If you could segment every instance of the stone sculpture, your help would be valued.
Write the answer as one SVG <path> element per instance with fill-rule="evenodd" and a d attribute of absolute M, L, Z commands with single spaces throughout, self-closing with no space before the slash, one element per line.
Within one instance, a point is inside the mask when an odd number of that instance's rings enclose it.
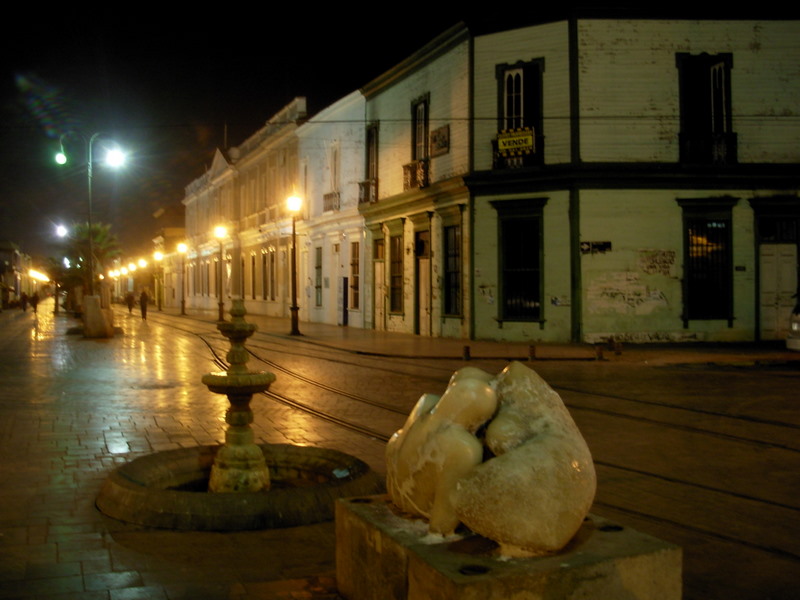
<path fill-rule="evenodd" d="M 393 503 L 404 512 L 428 519 L 430 532 L 445 535 L 453 534 L 461 522 L 474 532 L 497 542 L 503 555 L 531 555 L 551 553 L 562 549 L 576 533 L 592 504 L 596 488 L 596 477 L 590 451 L 558 394 L 533 370 L 518 362 L 512 362 L 496 377 L 477 368 L 469 367 L 456 371 L 441 398 L 427 393 L 421 397 L 402 429 L 395 433 L 387 445 L 387 488 Z"/>

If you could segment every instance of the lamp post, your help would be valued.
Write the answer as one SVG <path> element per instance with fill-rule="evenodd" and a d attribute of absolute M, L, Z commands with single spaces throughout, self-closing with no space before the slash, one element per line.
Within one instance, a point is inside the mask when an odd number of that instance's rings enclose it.
<path fill-rule="evenodd" d="M 287 208 L 292 214 L 292 242 L 291 265 L 291 299 L 292 303 L 290 308 L 291 318 L 291 335 L 301 335 L 298 322 L 297 288 L 296 227 L 296 219 L 302 205 L 302 199 L 296 196 L 292 196 L 287 199 Z"/>
<path fill-rule="evenodd" d="M 96 132 L 88 139 L 80 133 L 74 132 L 70 132 L 60 135 L 60 151 L 56 156 L 56 163 L 64 165 L 67 161 L 67 156 L 64 149 L 64 140 L 71 136 L 77 136 L 84 140 L 86 147 L 86 155 L 88 190 L 88 230 L 89 252 L 88 262 L 89 276 L 89 295 L 94 295 L 94 254 L 92 224 L 93 180 L 93 150 L 95 141 L 101 136 L 103 132 Z M 115 168 L 121 166 L 125 160 L 124 153 L 116 147 L 107 151 L 105 163 Z"/>
<path fill-rule="evenodd" d="M 214 232 L 215 236 L 219 241 L 219 267 L 218 292 L 218 306 L 219 310 L 218 317 L 218 321 L 224 321 L 224 299 L 222 291 L 224 286 L 223 281 L 224 274 L 223 267 L 223 241 L 227 234 L 227 229 L 223 226 L 216 226 Z"/>
<path fill-rule="evenodd" d="M 180 304 L 181 308 L 180 315 L 186 315 L 185 308 L 185 291 L 186 287 L 185 282 L 185 256 L 188 250 L 187 244 L 182 242 L 177 245 L 177 250 L 181 257 L 181 299 Z"/>
<path fill-rule="evenodd" d="M 157 310 L 162 311 L 163 278 L 163 270 L 162 263 L 164 254 L 157 250 L 153 255 L 156 264 L 155 279 Z"/>

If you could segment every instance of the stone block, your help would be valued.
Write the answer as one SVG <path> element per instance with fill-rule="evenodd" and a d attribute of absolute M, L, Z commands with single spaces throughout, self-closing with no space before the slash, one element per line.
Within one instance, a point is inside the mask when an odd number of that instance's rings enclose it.
<path fill-rule="evenodd" d="M 83 296 L 83 303 L 84 336 L 91 338 L 108 338 L 113 337 L 114 333 L 113 320 L 113 313 L 111 309 L 105 309 L 101 308 L 100 296 Z"/>
<path fill-rule="evenodd" d="M 339 593 L 348 600 L 583 600 L 677 600 L 681 598 L 682 578 L 682 552 L 679 547 L 592 514 L 587 517 L 575 538 L 560 552 L 548 556 L 516 558 L 498 556 L 496 543 L 476 535 L 445 538 L 428 534 L 427 524 L 420 520 L 410 520 L 399 514 L 386 495 L 337 500 L 336 508 L 336 568 Z"/>

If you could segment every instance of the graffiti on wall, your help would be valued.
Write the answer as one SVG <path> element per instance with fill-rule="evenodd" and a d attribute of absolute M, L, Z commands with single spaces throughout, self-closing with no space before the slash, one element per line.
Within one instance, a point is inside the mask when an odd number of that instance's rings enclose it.
<path fill-rule="evenodd" d="M 642 272 L 649 275 L 662 275 L 668 277 L 675 277 L 676 252 L 672 250 L 643 249 L 639 251 L 639 265 Z"/>
<path fill-rule="evenodd" d="M 588 310 L 594 314 L 613 313 L 643 315 L 668 306 L 667 298 L 663 292 L 642 282 L 639 274 L 634 272 L 616 272 L 604 274 L 591 282 L 587 291 Z"/>

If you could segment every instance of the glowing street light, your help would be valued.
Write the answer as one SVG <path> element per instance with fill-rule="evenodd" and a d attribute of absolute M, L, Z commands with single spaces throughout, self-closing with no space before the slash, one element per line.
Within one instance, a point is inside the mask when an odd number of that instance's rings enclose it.
<path fill-rule="evenodd" d="M 291 335 L 301 335 L 299 329 L 298 316 L 299 308 L 297 304 L 297 282 L 296 219 L 298 214 L 302 206 L 302 199 L 297 196 L 292 196 L 287 199 L 287 207 L 292 215 L 292 242 L 291 265 L 291 287 L 292 303 L 290 308 L 291 318 Z"/>
<path fill-rule="evenodd" d="M 64 148 L 64 140 L 71 136 L 79 137 L 85 142 L 86 146 L 85 154 L 87 170 L 88 192 L 88 230 L 89 252 L 88 262 L 89 284 L 89 295 L 94 295 L 94 254 L 92 224 L 93 181 L 93 151 L 94 145 L 98 138 L 104 134 L 100 132 L 95 133 L 88 139 L 80 133 L 74 132 L 69 132 L 61 135 L 60 142 L 60 151 L 56 156 L 56 162 L 62 165 L 68 163 L 68 157 Z M 116 168 L 124 164 L 125 154 L 118 148 L 114 147 L 108 150 L 105 159 L 106 165 Z"/>

